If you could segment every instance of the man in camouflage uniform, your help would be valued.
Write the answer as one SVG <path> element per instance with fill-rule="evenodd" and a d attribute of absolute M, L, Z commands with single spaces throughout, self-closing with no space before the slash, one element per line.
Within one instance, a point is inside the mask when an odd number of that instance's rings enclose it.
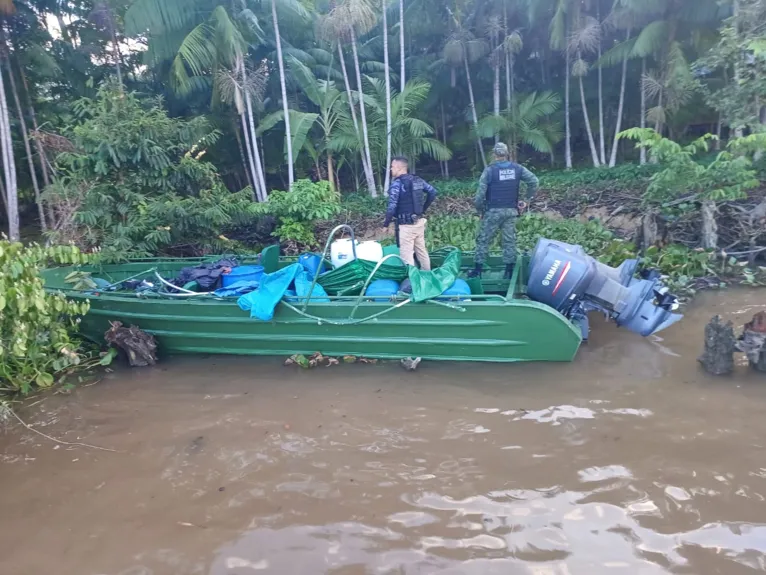
<path fill-rule="evenodd" d="M 490 244 L 497 233 L 502 229 L 503 260 L 505 264 L 505 278 L 511 278 L 516 260 L 516 221 L 520 211 L 526 207 L 526 203 L 519 200 L 521 181 L 527 184 L 527 202 L 532 199 L 537 190 L 539 182 L 534 174 L 522 166 L 510 161 L 508 147 L 503 143 L 497 143 L 493 150 L 494 160 L 482 173 L 474 203 L 477 210 L 481 216 L 481 221 L 475 253 L 475 269 L 469 273 L 469 277 L 481 277 L 483 265 L 487 258 Z"/>

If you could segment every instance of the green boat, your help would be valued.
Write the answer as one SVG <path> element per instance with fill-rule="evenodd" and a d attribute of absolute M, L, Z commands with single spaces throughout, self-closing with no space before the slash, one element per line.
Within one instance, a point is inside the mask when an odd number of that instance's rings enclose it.
<path fill-rule="evenodd" d="M 155 336 L 161 354 L 293 355 L 320 352 L 326 356 L 359 356 L 384 359 L 415 357 L 432 360 L 499 362 L 538 361 L 572 361 L 588 331 L 583 329 L 581 314 L 558 309 L 528 298 L 527 285 L 534 272 L 528 255 L 521 256 L 511 279 L 503 279 L 504 265 L 499 257 L 492 255 L 480 279 L 469 280 L 472 295 L 435 297 L 416 303 L 413 296 L 401 292 L 382 301 L 364 295 L 372 279 L 404 277 L 408 270 L 396 255 L 388 255 L 376 263 L 357 259 L 327 274 L 316 273 L 312 281 L 326 287 L 327 298 L 297 297 L 284 298 L 277 304 L 272 321 L 254 319 L 237 305 L 237 298 L 223 298 L 186 289 L 143 293 L 133 290 L 73 289 L 70 275 L 77 270 L 115 286 L 134 278 L 165 284 L 183 268 L 210 262 L 212 258 L 142 259 L 114 265 L 51 268 L 42 272 L 47 291 L 64 292 L 70 299 L 90 301 L 90 312 L 82 319 L 81 334 L 100 343 L 111 322 L 134 325 Z M 458 275 L 465 276 L 473 260 L 471 253 L 456 255 L 454 248 L 432 252 L 432 265 L 436 270 L 450 260 Z M 258 260 L 267 275 L 297 262 L 297 257 L 280 257 L 278 245 L 264 249 Z M 240 266 L 256 262 L 255 258 L 239 258 Z M 347 279 L 333 285 L 333 277 Z M 334 231 L 321 258 L 326 256 Z"/>

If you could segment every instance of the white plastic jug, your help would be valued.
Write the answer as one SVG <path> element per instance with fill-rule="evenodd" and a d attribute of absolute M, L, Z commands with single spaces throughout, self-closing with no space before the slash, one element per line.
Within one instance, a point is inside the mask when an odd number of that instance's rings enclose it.
<path fill-rule="evenodd" d="M 352 244 L 352 240 L 349 238 L 342 238 L 344 239 L 335 240 L 331 245 L 331 262 L 334 268 L 338 268 L 355 259 Z M 357 245 L 357 250 L 359 249 Z"/>
<path fill-rule="evenodd" d="M 374 262 L 379 262 L 383 257 L 383 249 L 381 244 L 376 241 L 365 241 L 358 244 L 356 248 L 356 253 L 358 258 Z"/>

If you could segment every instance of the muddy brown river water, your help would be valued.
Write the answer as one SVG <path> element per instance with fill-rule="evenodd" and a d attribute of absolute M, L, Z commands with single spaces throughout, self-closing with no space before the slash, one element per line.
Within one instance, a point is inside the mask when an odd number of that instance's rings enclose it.
<path fill-rule="evenodd" d="M 645 340 L 596 321 L 593 338 L 572 365 L 486 365 L 426 363 L 410 374 L 395 364 L 338 366 L 303 372 L 272 359 L 222 358 L 173 359 L 154 369 L 113 372 L 101 384 L 50 397 L 21 413 L 38 430 L 71 442 L 85 442 L 115 449 L 116 453 L 54 444 L 18 426 L 0 437 L 0 569 L 2 575 L 73 575 L 432 574 L 736 574 L 766 571 L 766 379 L 740 365 L 735 377 L 718 379 L 703 375 L 697 365 L 704 324 L 717 312 L 741 325 L 766 306 L 766 292 L 731 291 L 700 296 L 683 321 L 658 337 Z"/>

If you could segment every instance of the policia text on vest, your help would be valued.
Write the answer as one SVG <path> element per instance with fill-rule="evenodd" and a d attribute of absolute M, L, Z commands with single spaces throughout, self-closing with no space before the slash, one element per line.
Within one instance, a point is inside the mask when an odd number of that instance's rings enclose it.
<path fill-rule="evenodd" d="M 519 215 L 521 182 L 527 183 L 527 202 L 532 199 L 538 188 L 538 179 L 532 172 L 508 159 L 508 147 L 499 142 L 494 149 L 495 161 L 486 168 L 482 174 L 474 201 L 475 206 L 482 219 L 476 244 L 475 259 L 475 269 L 469 276 L 476 277 L 481 276 L 483 265 L 487 258 L 490 244 L 498 232 L 502 232 L 503 260 L 506 265 L 505 276 L 510 279 L 516 260 L 516 220 Z"/>

